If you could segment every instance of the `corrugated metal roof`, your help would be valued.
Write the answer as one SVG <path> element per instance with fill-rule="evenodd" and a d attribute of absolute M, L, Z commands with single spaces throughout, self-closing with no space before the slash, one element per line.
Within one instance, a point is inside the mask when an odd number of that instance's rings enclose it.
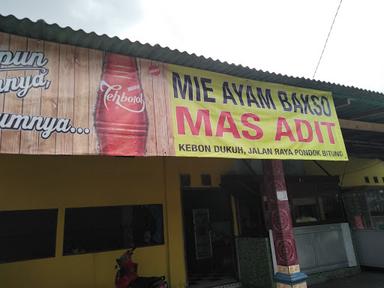
<path fill-rule="evenodd" d="M 254 80 L 285 84 L 294 86 L 328 91 L 332 92 L 339 118 L 384 123 L 384 93 L 376 92 L 358 88 L 304 78 L 295 77 L 263 71 L 199 56 L 157 45 L 143 44 L 139 42 L 133 42 L 127 39 L 122 40 L 117 37 L 110 37 L 106 35 L 98 35 L 94 32 L 88 33 L 82 30 L 76 31 L 69 27 L 61 27 L 56 24 L 48 24 L 42 20 L 34 22 L 27 18 L 19 19 L 12 15 L 6 16 L 0 15 L 0 31 L 27 37 L 55 42 L 134 56 L 144 58 L 211 71 Z M 356 143 L 361 143 L 355 147 L 347 144 L 350 152 L 363 145 L 364 151 L 370 151 L 364 145 L 369 144 L 372 136 L 384 145 L 384 140 L 373 133 L 364 134 L 343 130 L 344 137 Z M 384 150 L 379 152 L 377 146 L 372 146 L 375 157 L 383 157 Z M 363 144 L 354 139 L 353 135 L 363 140 Z"/>
<path fill-rule="evenodd" d="M 0 31 L 19 35 L 34 38 L 67 44 L 119 53 L 143 58 L 147 58 L 168 63 L 187 66 L 226 74 L 255 80 L 286 84 L 294 86 L 330 91 L 338 97 L 347 98 L 355 98 L 366 99 L 383 105 L 384 94 L 358 88 L 304 78 L 295 77 L 263 71 L 208 58 L 194 54 L 190 54 L 157 45 L 143 44 L 137 41 L 133 42 L 127 39 L 122 40 L 117 37 L 110 37 L 104 34 L 100 36 L 93 32 L 89 33 L 82 30 L 76 31 L 69 27 L 61 27 L 56 24 L 48 24 L 42 20 L 34 22 L 27 18 L 19 19 L 12 15 L 4 16 L 0 16 Z"/>

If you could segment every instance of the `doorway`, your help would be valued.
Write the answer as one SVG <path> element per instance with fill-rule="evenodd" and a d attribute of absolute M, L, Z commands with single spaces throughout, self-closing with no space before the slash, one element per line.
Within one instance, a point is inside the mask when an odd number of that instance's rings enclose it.
<path fill-rule="evenodd" d="M 191 188 L 182 190 L 183 196 L 183 213 L 187 274 L 189 287 L 212 287 L 237 282 L 237 262 L 236 258 L 233 225 L 233 217 L 230 199 L 230 195 L 221 189 L 195 189 Z"/>

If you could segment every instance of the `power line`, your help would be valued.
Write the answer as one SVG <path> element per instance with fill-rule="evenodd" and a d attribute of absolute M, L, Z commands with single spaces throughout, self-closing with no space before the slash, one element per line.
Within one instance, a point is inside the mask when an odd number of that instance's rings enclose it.
<path fill-rule="evenodd" d="M 331 33 L 336 19 L 340 8 L 343 0 L 340 0 L 339 4 L 334 17 L 329 31 L 325 42 L 323 48 L 316 66 L 315 70 L 313 74 L 312 78 L 313 80 L 317 72 L 318 68 L 320 64 L 325 50 Z"/>

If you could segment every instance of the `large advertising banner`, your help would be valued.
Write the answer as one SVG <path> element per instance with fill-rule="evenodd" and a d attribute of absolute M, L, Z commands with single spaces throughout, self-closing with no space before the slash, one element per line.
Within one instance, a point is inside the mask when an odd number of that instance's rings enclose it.
<path fill-rule="evenodd" d="M 169 156 L 280 159 L 347 160 L 347 156 L 331 93 L 327 92 L 256 81 L 200 70 L 105 52 L 0 33 L 0 153 L 25 154 L 56 154 L 130 156 Z"/>
<path fill-rule="evenodd" d="M 346 160 L 347 156 L 331 93 L 277 84 L 248 80 L 215 73 L 177 66 L 168 65 L 168 76 L 172 91 L 170 96 L 172 104 L 173 126 L 176 155 L 181 156 L 210 156 L 244 158 L 290 159 L 313 159 Z"/>

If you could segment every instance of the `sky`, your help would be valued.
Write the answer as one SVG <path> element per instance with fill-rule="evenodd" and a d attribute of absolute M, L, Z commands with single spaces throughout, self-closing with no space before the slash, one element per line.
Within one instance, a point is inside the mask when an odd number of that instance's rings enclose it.
<path fill-rule="evenodd" d="M 47 22 L 98 33 L 144 43 L 157 44 L 179 50 L 261 70 L 299 77 L 312 78 L 318 60 L 340 0 L 250 0 L 222 1 L 210 0 L 195 0 L 191 1 L 175 0 L 106 0 L 67 0 L 63 1 L 51 0 L 3 0 L 0 10 L 0 14 L 5 15 L 12 14 L 19 18 L 27 17 L 33 20 L 43 19 Z M 340 9 L 315 79 L 381 92 L 384 92 L 384 39 L 383 35 L 384 21 L 384 0 L 344 0 Z"/>

